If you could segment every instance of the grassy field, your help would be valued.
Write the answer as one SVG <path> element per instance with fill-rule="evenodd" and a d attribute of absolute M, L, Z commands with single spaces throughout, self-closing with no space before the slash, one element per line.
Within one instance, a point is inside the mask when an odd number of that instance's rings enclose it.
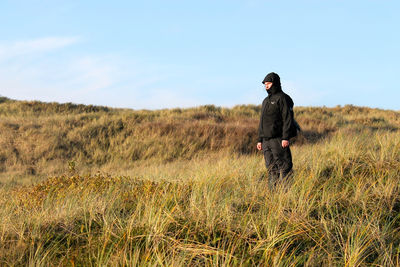
<path fill-rule="evenodd" d="M 260 106 L 238 106 L 229 109 L 212 106 L 154 111 L 118 109 L 81 105 L 15 101 L 0 97 L 0 266 L 11 266 L 297 266 L 400 266 L 400 112 L 349 106 L 330 108 L 295 107 L 295 116 L 304 130 L 292 147 L 295 175 L 290 184 L 269 192 L 262 154 L 255 149 Z"/>

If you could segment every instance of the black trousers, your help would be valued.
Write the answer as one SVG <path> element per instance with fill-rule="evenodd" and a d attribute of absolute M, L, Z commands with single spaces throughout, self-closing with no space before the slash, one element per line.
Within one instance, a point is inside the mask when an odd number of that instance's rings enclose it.
<path fill-rule="evenodd" d="M 282 138 L 273 138 L 271 139 L 264 139 L 262 142 L 262 148 L 264 156 L 265 162 L 266 167 L 268 171 L 268 179 L 270 187 L 274 187 L 277 182 L 281 182 L 288 179 L 292 172 L 292 159 L 291 152 L 289 147 L 283 148 L 282 145 Z"/>

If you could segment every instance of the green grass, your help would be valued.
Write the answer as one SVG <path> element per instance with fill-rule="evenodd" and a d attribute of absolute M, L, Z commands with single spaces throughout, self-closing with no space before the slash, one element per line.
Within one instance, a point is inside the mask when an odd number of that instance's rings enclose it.
<path fill-rule="evenodd" d="M 42 104 L 34 110 L 27 108 L 24 103 L 7 100 L 0 103 L 2 137 L 0 155 L 3 155 L 0 194 L 0 265 L 11 266 L 25 265 L 36 266 L 60 265 L 66 266 L 261 266 L 400 266 L 400 134 L 400 116 L 398 112 L 349 106 L 332 108 L 314 108 L 300 107 L 295 110 L 297 119 L 305 132 L 292 147 L 295 173 L 291 184 L 279 186 L 274 192 L 268 189 L 262 153 L 255 151 L 255 132 L 259 107 L 243 106 L 227 109 L 210 106 L 179 110 L 138 111 L 101 108 L 94 111 L 83 106 L 75 113 L 53 104 Z M 36 170 L 29 172 L 27 165 Z"/>

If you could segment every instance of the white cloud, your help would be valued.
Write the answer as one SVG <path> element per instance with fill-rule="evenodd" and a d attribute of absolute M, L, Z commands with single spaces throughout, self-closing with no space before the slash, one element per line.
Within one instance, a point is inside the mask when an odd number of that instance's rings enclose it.
<path fill-rule="evenodd" d="M 129 58 L 123 58 L 116 54 L 100 55 L 76 52 L 71 54 L 69 50 L 70 46 L 79 42 L 80 38 L 72 37 L 49 37 L 6 44 L 0 44 L 0 95 L 19 100 L 36 100 L 52 102 L 69 102 L 141 109 L 156 109 L 178 107 L 189 107 L 206 104 L 205 100 L 192 95 L 195 89 L 186 88 L 187 84 L 174 87 L 170 84 L 175 80 L 179 80 L 182 74 L 179 66 L 150 64 L 144 61 L 138 62 Z"/>
<path fill-rule="evenodd" d="M 75 102 L 94 104 L 98 101 L 101 95 L 99 91 L 113 86 L 119 78 L 118 67 L 116 63 L 117 59 L 111 56 L 97 56 L 93 55 L 83 56 L 78 55 L 70 56 L 66 56 L 62 53 L 70 46 L 79 42 L 80 38 L 76 37 L 47 37 L 42 38 L 5 44 L 0 44 L 0 94 L 4 95 L 11 98 L 29 100 L 33 99 L 46 101 Z M 50 53 L 56 50 L 58 50 L 56 54 Z"/>
<path fill-rule="evenodd" d="M 79 58 L 65 59 L 61 60 L 58 58 L 39 60 L 34 65 L 24 60 L 15 60 L 6 66 L 0 64 L 0 90 L 1 94 L 11 98 L 26 100 L 32 99 L 46 101 L 69 102 L 92 104 L 101 104 L 106 105 L 108 100 L 119 97 L 113 93 L 113 88 L 121 79 L 115 59 L 110 57 L 90 56 Z"/>
<path fill-rule="evenodd" d="M 67 37 L 61 38 L 50 37 L 8 44 L 0 44 L 0 94 L 13 99 L 51 101 L 103 105 L 118 107 L 143 108 L 159 108 L 195 105 L 195 101 L 179 94 L 179 89 L 170 90 L 160 87 L 160 84 L 171 76 L 167 66 L 157 66 L 144 63 L 140 64 L 127 59 L 123 59 L 116 55 L 82 55 L 77 54 L 65 56 L 64 51 L 80 40 L 75 37 Z M 50 52 L 59 49 L 56 54 Z"/>
<path fill-rule="evenodd" d="M 37 54 L 57 49 L 65 47 L 74 44 L 78 42 L 80 38 L 76 37 L 47 37 L 41 38 L 31 40 L 19 41 L 11 43 L 5 44 L 0 44 L 0 60 L 10 59 L 11 58 L 31 54 Z"/>

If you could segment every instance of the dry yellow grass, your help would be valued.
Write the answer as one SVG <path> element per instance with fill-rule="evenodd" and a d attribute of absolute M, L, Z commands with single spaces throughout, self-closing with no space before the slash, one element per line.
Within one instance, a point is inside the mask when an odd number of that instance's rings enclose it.
<path fill-rule="evenodd" d="M 14 102 L 8 100 L 0 103 L 1 150 L 0 225 L 0 265 L 138 266 L 225 266 L 248 265 L 277 266 L 395 266 L 400 264 L 400 182 L 400 116 L 398 112 L 348 106 L 333 108 L 314 108 L 300 107 L 295 110 L 297 120 L 303 126 L 304 134 L 292 148 L 295 172 L 292 182 L 271 192 L 266 185 L 263 158 L 254 149 L 259 106 L 243 106 L 227 109 L 210 106 L 182 110 L 136 111 L 79 106 L 69 109 L 53 104 Z"/>

